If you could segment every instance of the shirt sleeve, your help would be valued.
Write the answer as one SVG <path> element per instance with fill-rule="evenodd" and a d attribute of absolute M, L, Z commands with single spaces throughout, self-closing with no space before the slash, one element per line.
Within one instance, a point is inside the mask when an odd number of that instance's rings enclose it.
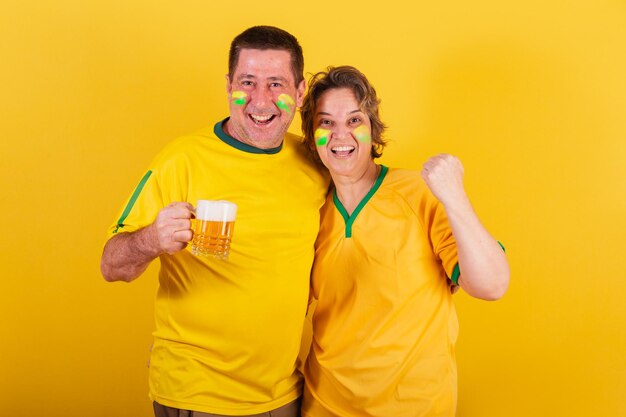
<path fill-rule="evenodd" d="M 454 282 L 455 275 L 458 280 L 458 259 L 456 242 L 453 235 L 443 206 L 430 191 L 424 182 L 419 185 L 422 187 L 419 199 L 419 212 L 422 216 L 421 220 L 432 246 L 433 252 L 440 261 L 447 276 Z"/>
<path fill-rule="evenodd" d="M 182 184 L 187 176 L 187 162 L 184 152 L 180 152 L 175 144 L 167 147 L 157 155 L 139 181 L 134 190 L 118 214 L 115 221 L 109 228 L 107 234 L 107 240 L 118 233 L 135 231 L 153 223 L 161 209 L 175 201 L 186 201 L 186 189 Z"/>
<path fill-rule="evenodd" d="M 160 195 L 159 188 L 154 170 L 151 169 L 146 171 L 127 200 L 116 218 L 116 221 L 108 228 L 108 238 L 122 232 L 133 232 L 152 223 L 156 217 L 158 212 L 163 206 L 163 201 Z"/>

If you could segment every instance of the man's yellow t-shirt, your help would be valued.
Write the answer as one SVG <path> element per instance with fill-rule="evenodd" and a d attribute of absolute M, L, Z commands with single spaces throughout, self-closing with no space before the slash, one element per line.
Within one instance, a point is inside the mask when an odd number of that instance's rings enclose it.
<path fill-rule="evenodd" d="M 456 246 L 443 207 L 433 195 L 416 171 L 383 168 L 374 186 L 350 217 L 332 192 L 322 210 L 322 222 L 316 245 L 316 255 L 312 278 L 312 295 L 317 301 L 313 317 L 313 343 L 304 369 L 305 379 L 303 417 L 409 416 L 453 416 L 456 408 L 457 376 L 454 347 L 458 332 L 458 324 L 450 290 L 450 280 L 457 264 Z"/>
<path fill-rule="evenodd" d="M 289 133 L 279 148 L 262 150 L 240 143 L 225 133 L 220 122 L 214 127 L 174 141 L 156 157 L 110 231 L 110 235 L 133 231 L 152 223 L 160 209 L 173 202 L 188 202 L 195 206 L 198 199 L 229 200 L 238 205 L 230 256 L 227 261 L 193 256 L 189 247 L 173 255 L 162 255 L 155 309 L 156 327 L 150 363 L 150 397 L 161 404 L 182 409 L 229 415 L 261 413 L 282 406 L 301 395 L 301 381 L 295 370 L 308 298 L 309 280 L 319 222 L 319 211 L 327 192 L 327 180 L 307 158 L 302 143 Z"/>

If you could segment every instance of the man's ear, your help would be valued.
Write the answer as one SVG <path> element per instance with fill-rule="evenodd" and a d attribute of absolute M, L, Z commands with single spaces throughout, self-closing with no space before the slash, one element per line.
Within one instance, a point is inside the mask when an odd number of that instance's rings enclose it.
<path fill-rule="evenodd" d="M 232 93 L 232 84 L 231 82 L 228 74 L 225 75 L 226 83 L 226 90 L 229 95 Z"/>
<path fill-rule="evenodd" d="M 304 97 L 306 90 L 306 82 L 304 79 L 298 84 L 296 96 L 296 103 L 297 107 L 301 107 L 303 103 Z"/>

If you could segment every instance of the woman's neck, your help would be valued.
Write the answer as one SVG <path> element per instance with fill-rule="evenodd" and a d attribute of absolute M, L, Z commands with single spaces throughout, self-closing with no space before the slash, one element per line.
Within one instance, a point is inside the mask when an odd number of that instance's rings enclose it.
<path fill-rule="evenodd" d="M 375 164 L 373 160 L 364 172 L 357 176 L 351 176 L 331 175 L 336 189 L 337 197 L 350 216 L 354 210 L 372 188 L 380 172 L 380 166 Z"/>

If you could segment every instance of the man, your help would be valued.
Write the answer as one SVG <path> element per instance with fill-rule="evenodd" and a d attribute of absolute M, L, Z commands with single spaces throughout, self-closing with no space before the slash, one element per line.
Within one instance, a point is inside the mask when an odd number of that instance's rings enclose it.
<path fill-rule="evenodd" d="M 230 116 L 213 127 L 174 141 L 158 155 L 130 198 L 119 219 L 112 227 L 101 261 L 101 269 L 106 281 L 133 281 L 157 256 L 161 262 L 156 303 L 156 330 L 150 365 L 150 394 L 157 416 L 256 415 L 299 416 L 300 379 L 295 370 L 308 298 L 309 277 L 319 223 L 319 209 L 323 203 L 327 185 L 326 180 L 309 161 L 299 140 L 286 132 L 301 102 L 305 88 L 302 50 L 293 36 L 279 28 L 260 26 L 248 29 L 235 38 L 231 44 L 227 82 Z M 228 200 L 239 205 L 229 261 L 194 256 L 186 246 L 193 236 L 190 219 L 194 216 L 193 204 L 199 199 Z"/>

